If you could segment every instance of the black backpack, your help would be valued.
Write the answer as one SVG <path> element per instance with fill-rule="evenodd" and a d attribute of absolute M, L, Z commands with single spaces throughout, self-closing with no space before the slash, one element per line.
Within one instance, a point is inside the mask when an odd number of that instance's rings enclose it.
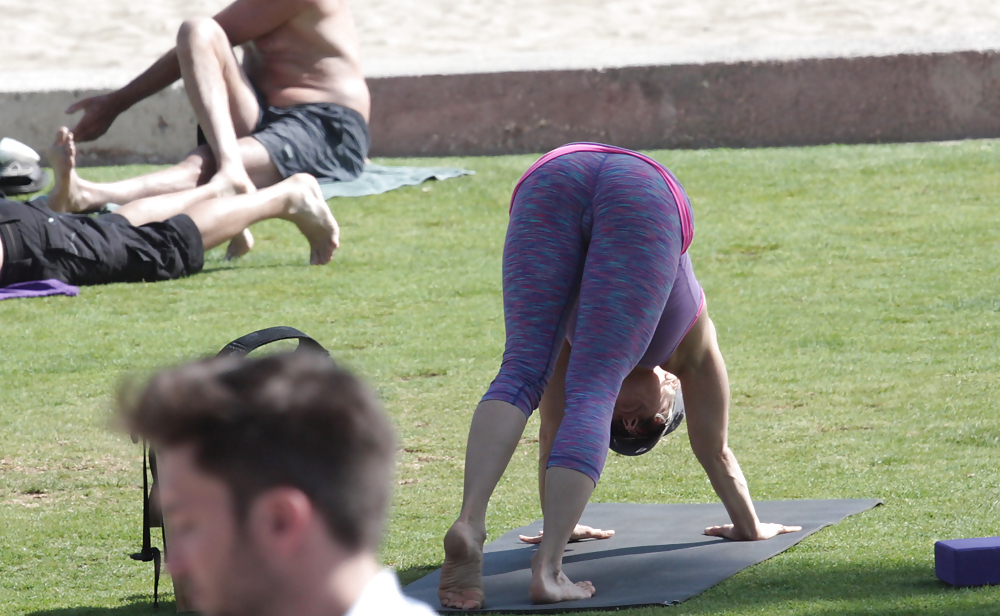
<path fill-rule="evenodd" d="M 155 453 L 143 439 L 143 526 L 141 551 L 130 555 L 133 560 L 154 563 L 154 608 L 158 608 L 158 587 L 161 569 L 161 550 L 151 544 L 152 528 L 159 527 L 161 531 L 163 549 L 162 558 L 166 559 L 166 534 L 159 508 L 154 511 L 150 504 L 151 497 L 155 499 L 157 476 L 157 469 Z M 305 351 L 318 352 L 329 356 L 329 352 L 314 339 L 294 328 L 285 326 L 278 326 L 264 329 L 248 334 L 229 343 L 218 353 L 217 357 L 242 357 L 263 346 L 277 341 L 295 339 L 299 341 L 296 351 Z M 139 442 L 138 436 L 132 435 L 133 444 Z"/>

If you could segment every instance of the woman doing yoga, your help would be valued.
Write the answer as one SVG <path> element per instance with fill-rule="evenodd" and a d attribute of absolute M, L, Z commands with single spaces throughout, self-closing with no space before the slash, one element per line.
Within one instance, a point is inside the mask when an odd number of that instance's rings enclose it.
<path fill-rule="evenodd" d="M 503 257 L 503 279 L 506 344 L 500 371 L 474 412 L 467 445 L 463 505 L 459 516 L 444 538 L 445 554 L 439 594 L 443 606 L 475 610 L 483 606 L 482 569 L 487 504 L 517 445 L 530 414 L 538 407 L 541 413 L 539 483 L 545 533 L 525 540 L 540 543 L 532 562 L 531 601 L 541 604 L 592 597 L 596 589 L 588 582 L 572 583 L 561 570 L 564 549 L 571 539 L 608 537 L 613 533 L 576 524 L 603 470 L 609 446 L 630 456 L 646 452 L 681 418 L 671 413 L 674 389 L 667 371 L 680 379 L 692 448 L 731 517 L 732 524 L 705 529 L 706 534 L 738 540 L 762 540 L 801 528 L 759 522 L 743 474 L 727 442 L 729 389 L 726 370 L 699 285 L 686 252 L 694 234 L 690 201 L 670 171 L 639 153 L 600 144 L 570 144 L 546 154 L 527 171 L 514 191 Z"/>

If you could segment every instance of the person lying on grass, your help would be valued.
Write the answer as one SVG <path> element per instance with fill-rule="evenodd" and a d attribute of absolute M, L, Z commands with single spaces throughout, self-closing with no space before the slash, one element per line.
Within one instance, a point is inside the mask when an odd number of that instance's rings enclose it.
<path fill-rule="evenodd" d="M 394 468 L 395 440 L 392 425 L 373 391 L 352 374 L 334 365 L 327 355 L 296 351 L 252 359 L 227 357 L 197 361 L 157 373 L 141 391 L 124 386 L 118 400 L 122 428 L 149 441 L 157 451 L 160 501 L 167 530 L 167 564 L 176 590 L 192 604 L 180 606 L 178 612 L 190 607 L 207 616 L 240 615 L 271 616 L 435 616 L 428 606 L 402 595 L 393 571 L 379 567 L 377 552 L 388 512 Z"/>
<path fill-rule="evenodd" d="M 52 162 L 57 179 L 48 204 L 55 211 L 79 213 L 93 211 L 110 202 L 120 204 L 157 196 L 172 202 L 166 207 L 179 208 L 208 199 L 252 192 L 300 173 L 342 181 L 352 180 L 362 173 L 370 142 L 367 123 L 370 110 L 370 95 L 360 66 L 360 46 L 347 0 L 237 0 L 213 17 L 187 20 L 179 28 L 176 46 L 122 89 L 76 102 L 66 112 L 84 111 L 73 132 L 78 141 L 91 141 L 103 135 L 121 113 L 181 78 L 200 127 L 199 144 L 180 164 L 151 174 L 114 183 L 100 184 L 83 180 L 61 159 Z M 227 256 L 236 257 L 252 248 L 252 235 L 240 234 L 230 246 Z M 245 53 L 242 65 L 237 61 L 232 48 L 241 44 Z"/>
<path fill-rule="evenodd" d="M 444 607 L 475 609 L 483 607 L 482 567 L 487 504 L 517 445 L 531 412 L 541 409 L 539 487 L 544 520 L 543 535 L 525 540 L 540 543 L 533 560 L 529 596 L 537 604 L 588 598 L 597 591 L 589 581 L 571 582 L 562 571 L 562 555 L 570 539 L 608 538 L 613 532 L 577 525 L 603 469 L 609 447 L 630 456 L 648 452 L 678 418 L 670 416 L 675 389 L 666 372 L 676 375 L 683 391 L 691 446 L 733 522 L 704 530 L 706 534 L 737 540 L 763 540 L 802 528 L 758 521 L 745 478 L 727 442 L 729 391 L 726 370 L 687 249 L 693 238 L 692 206 L 673 174 L 651 159 L 631 151 L 597 144 L 570 144 L 546 154 L 526 172 L 514 190 L 503 258 L 503 283 L 506 344 L 500 371 L 473 414 L 467 445 L 463 502 L 460 514 L 445 536 L 439 597 Z"/>
<path fill-rule="evenodd" d="M 328 263 L 339 243 L 339 228 L 323 198 L 317 180 L 308 174 L 296 174 L 268 188 L 248 194 L 209 199 L 189 204 L 159 199 L 138 200 L 123 206 L 114 213 L 95 216 L 54 212 L 43 204 L 0 200 L 0 287 L 36 280 L 55 279 L 74 285 L 88 285 L 173 279 L 194 274 L 202 269 L 205 250 L 221 245 L 254 223 L 273 218 L 284 219 L 296 225 L 310 243 L 310 262 L 317 265 Z M 62 128 L 53 149 L 72 159 L 74 152 L 67 130 Z"/>

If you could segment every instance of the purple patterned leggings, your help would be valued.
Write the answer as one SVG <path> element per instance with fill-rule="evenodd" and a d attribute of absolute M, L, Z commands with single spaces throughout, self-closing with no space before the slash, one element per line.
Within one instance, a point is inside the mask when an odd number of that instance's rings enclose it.
<path fill-rule="evenodd" d="M 501 369 L 482 400 L 500 400 L 516 406 L 529 416 L 536 409 L 550 377 L 565 335 L 569 315 L 578 301 L 576 330 L 565 383 L 565 415 L 554 442 L 547 465 L 574 469 L 598 481 L 607 457 L 612 412 L 623 380 L 638 364 L 650 342 L 665 307 L 682 255 L 682 228 L 677 205 L 663 177 L 651 164 L 628 154 L 574 151 L 548 161 L 524 179 L 513 201 L 503 256 L 503 279 L 506 344 Z"/>

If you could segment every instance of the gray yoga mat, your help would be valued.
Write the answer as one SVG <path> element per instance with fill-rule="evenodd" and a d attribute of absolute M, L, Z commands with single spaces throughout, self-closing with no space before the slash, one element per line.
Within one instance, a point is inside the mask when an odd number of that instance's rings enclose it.
<path fill-rule="evenodd" d="M 877 499 L 832 500 L 756 501 L 755 506 L 761 521 L 803 526 L 803 531 L 778 536 L 767 541 L 739 542 L 704 535 L 703 530 L 708 526 L 730 523 L 723 504 L 589 504 L 580 520 L 582 524 L 617 531 L 611 539 L 570 543 L 564 558 L 564 571 L 574 581 L 591 580 L 598 592 L 590 599 L 550 605 L 532 605 L 527 595 L 530 578 L 530 558 L 537 547 L 519 542 L 518 534 L 532 535 L 542 528 L 541 520 L 507 533 L 486 546 L 484 567 L 485 611 L 517 613 L 584 610 L 657 604 L 677 604 L 702 592 L 745 568 L 775 556 L 820 529 L 881 504 Z M 404 593 L 436 607 L 441 605 L 436 592 L 441 574 L 438 570 L 404 587 Z"/>
<path fill-rule="evenodd" d="M 385 166 L 368 163 L 360 177 L 348 182 L 342 182 L 319 180 L 324 199 L 335 197 L 355 197 L 375 195 L 409 185 L 417 185 L 430 179 L 443 180 L 468 175 L 474 175 L 474 171 L 458 168 L 432 167 Z"/>

